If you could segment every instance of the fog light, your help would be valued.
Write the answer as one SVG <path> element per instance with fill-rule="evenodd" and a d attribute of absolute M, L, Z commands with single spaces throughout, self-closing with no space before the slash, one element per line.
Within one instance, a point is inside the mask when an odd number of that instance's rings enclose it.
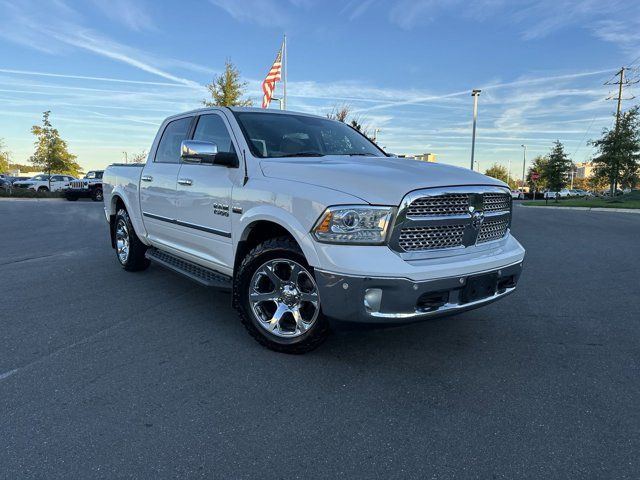
<path fill-rule="evenodd" d="M 379 312 L 381 303 L 382 293 L 382 289 L 376 288 L 373 288 L 365 290 L 364 300 L 364 304 L 367 312 Z"/>

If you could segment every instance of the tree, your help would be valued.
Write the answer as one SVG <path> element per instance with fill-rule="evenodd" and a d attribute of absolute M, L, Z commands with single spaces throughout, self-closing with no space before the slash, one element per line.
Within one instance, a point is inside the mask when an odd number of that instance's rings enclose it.
<path fill-rule="evenodd" d="M 347 119 L 351 113 L 352 107 L 346 104 L 340 105 L 334 105 L 331 111 L 326 115 L 328 119 L 335 120 L 345 123 L 347 122 Z"/>
<path fill-rule="evenodd" d="M 148 153 L 144 150 L 139 153 L 131 155 L 131 162 L 134 163 L 146 163 Z"/>
<path fill-rule="evenodd" d="M 62 140 L 57 129 L 53 128 L 49 119 L 50 111 L 45 111 L 43 115 L 42 125 L 35 125 L 31 128 L 31 132 L 36 136 L 35 145 L 35 151 L 29 160 L 32 164 L 47 174 L 60 173 L 75 176 L 80 176 L 81 168 L 79 164 L 75 162 L 76 156 L 69 152 L 66 142 Z"/>
<path fill-rule="evenodd" d="M 329 119 L 338 121 L 349 124 L 352 127 L 364 135 L 370 140 L 375 143 L 369 127 L 363 123 L 362 117 L 358 115 L 352 115 L 352 107 L 346 103 L 341 105 L 335 105 L 330 112 L 326 115 Z"/>
<path fill-rule="evenodd" d="M 5 148 L 4 140 L 0 138 L 0 173 L 8 172 L 10 165 L 10 154 Z"/>
<path fill-rule="evenodd" d="M 563 144 L 557 139 L 547 157 L 547 161 L 542 172 L 548 187 L 550 191 L 558 191 L 564 188 L 567 184 L 568 176 L 571 170 L 573 164 L 564 150 Z"/>
<path fill-rule="evenodd" d="M 596 166 L 595 171 L 595 176 L 602 180 L 606 178 L 612 192 L 617 189 L 619 183 L 623 188 L 634 187 L 639 183 L 640 155 L 640 124 L 639 105 L 626 112 L 622 113 L 616 127 L 612 129 L 604 129 L 601 138 L 589 143 L 596 149 L 597 155 L 592 159 Z"/>
<path fill-rule="evenodd" d="M 510 185 L 510 180 L 508 170 L 504 166 L 494 163 L 490 168 L 485 171 L 485 175 L 502 181 Z"/>
<path fill-rule="evenodd" d="M 253 106 L 252 99 L 243 99 L 244 91 L 247 86 L 247 82 L 240 81 L 240 72 L 230 60 L 226 60 L 224 72 L 220 75 L 215 75 L 211 83 L 206 86 L 213 100 L 204 99 L 202 102 L 206 107 L 217 106 Z"/>
<path fill-rule="evenodd" d="M 548 186 L 545 174 L 547 167 L 548 159 L 542 156 L 538 156 L 533 159 L 531 166 L 528 169 L 526 177 L 526 181 L 529 186 L 530 190 L 534 190 L 538 191 L 547 189 Z M 541 176 L 537 181 L 533 181 L 531 177 L 533 173 L 537 173 Z"/>

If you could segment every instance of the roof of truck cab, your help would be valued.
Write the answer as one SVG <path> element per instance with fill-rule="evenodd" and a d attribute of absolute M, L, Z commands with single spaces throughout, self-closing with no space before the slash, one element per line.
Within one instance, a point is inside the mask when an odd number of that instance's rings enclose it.
<path fill-rule="evenodd" d="M 172 115 L 166 118 L 165 121 L 170 120 L 174 118 L 181 117 L 186 115 L 201 114 L 218 110 L 227 110 L 238 113 L 243 112 L 259 113 L 282 114 L 292 114 L 306 116 L 310 117 L 325 118 L 320 116 L 301 112 L 287 110 L 265 109 L 254 107 L 237 107 L 215 106 L 213 107 L 206 107 L 192 110 Z"/>

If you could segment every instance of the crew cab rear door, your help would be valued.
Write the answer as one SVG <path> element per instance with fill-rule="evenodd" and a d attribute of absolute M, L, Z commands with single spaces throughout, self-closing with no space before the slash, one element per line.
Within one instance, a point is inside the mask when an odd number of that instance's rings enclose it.
<path fill-rule="evenodd" d="M 176 189 L 178 173 L 180 169 L 180 152 L 181 142 L 189 137 L 194 116 L 186 116 L 171 120 L 165 125 L 157 146 L 151 153 L 141 175 L 140 184 L 140 202 L 143 220 L 149 240 L 156 246 L 166 246 L 178 248 L 180 244 L 180 231 L 176 224 L 177 208 Z"/>
<path fill-rule="evenodd" d="M 233 251 L 231 239 L 231 204 L 232 186 L 242 183 L 242 169 L 215 164 L 198 164 L 183 162 L 180 168 L 177 185 L 178 197 L 177 218 L 185 251 L 193 254 L 209 263 L 211 268 L 222 267 L 229 267 L 233 265 Z M 227 119 L 220 113 L 212 112 L 201 115 L 197 118 L 192 139 L 216 143 L 219 152 L 237 153 L 239 149 L 236 140 L 231 133 Z"/>

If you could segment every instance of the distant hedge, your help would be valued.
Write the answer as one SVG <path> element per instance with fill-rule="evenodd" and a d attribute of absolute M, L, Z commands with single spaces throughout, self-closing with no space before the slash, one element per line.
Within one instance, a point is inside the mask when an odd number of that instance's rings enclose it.
<path fill-rule="evenodd" d="M 63 192 L 37 192 L 29 188 L 25 188 L 7 189 L 0 188 L 0 197 L 25 198 L 60 198 L 64 197 Z"/>

